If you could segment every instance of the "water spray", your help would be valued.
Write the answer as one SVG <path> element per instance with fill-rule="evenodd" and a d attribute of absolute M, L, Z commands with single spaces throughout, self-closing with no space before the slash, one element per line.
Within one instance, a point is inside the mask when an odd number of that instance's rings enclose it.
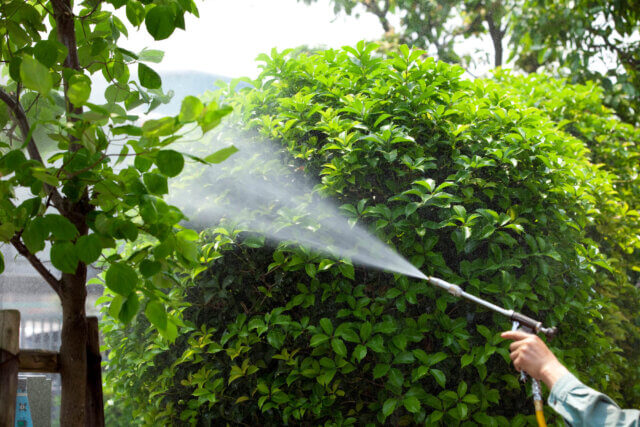
<path fill-rule="evenodd" d="M 280 147 L 256 136 L 256 140 L 235 134 L 230 129 L 228 137 L 240 151 L 227 160 L 221 168 L 209 168 L 195 163 L 189 166 L 195 168 L 185 175 L 193 178 L 187 183 L 189 187 L 172 191 L 171 203 L 179 205 L 195 224 L 201 223 L 202 227 L 219 222 L 231 214 L 232 222 L 247 230 L 257 232 L 276 241 L 295 242 L 302 246 L 339 258 L 347 258 L 360 265 L 401 274 L 421 280 L 425 280 L 458 298 L 464 298 L 502 315 L 517 323 L 525 331 L 553 336 L 558 329 L 544 327 L 542 323 L 513 310 L 507 310 L 481 298 L 467 293 L 459 286 L 435 277 L 428 277 L 402 256 L 371 234 L 364 225 L 348 222 L 330 200 L 309 197 L 314 193 L 312 184 L 298 176 L 292 180 L 291 172 L 280 156 Z M 537 399 L 536 408 L 542 408 L 542 402 Z M 224 136 L 218 142 L 226 145 Z M 207 143 L 207 151 L 215 145 Z M 544 425 L 544 417 L 541 424 L 536 412 L 540 427 Z M 534 384 L 534 392 L 540 388 Z"/>
<path fill-rule="evenodd" d="M 463 291 L 461 287 L 438 278 L 434 277 L 425 276 L 422 278 L 431 284 L 445 290 L 452 295 L 458 298 L 464 298 L 509 318 L 512 322 L 512 330 L 520 329 L 526 332 L 535 334 L 542 333 L 552 338 L 557 332 L 557 327 L 548 328 L 543 326 L 541 322 L 531 318 L 513 310 L 508 310 L 476 296 Z M 534 402 L 535 414 L 538 426 L 543 427 L 547 426 L 544 416 L 541 388 L 538 380 L 531 377 L 532 391 Z M 523 383 L 527 380 L 527 374 L 522 370 L 519 377 Z"/>

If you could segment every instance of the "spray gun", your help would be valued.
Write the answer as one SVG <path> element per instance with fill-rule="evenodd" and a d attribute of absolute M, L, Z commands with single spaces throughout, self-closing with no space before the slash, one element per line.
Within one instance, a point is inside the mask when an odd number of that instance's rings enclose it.
<path fill-rule="evenodd" d="M 442 288 L 454 296 L 460 298 L 464 298 L 509 318 L 512 322 L 512 330 L 520 329 L 526 332 L 535 334 L 542 333 L 550 337 L 554 336 L 558 332 L 556 327 L 547 328 L 543 326 L 541 322 L 531 318 L 513 310 L 507 310 L 483 299 L 471 294 L 467 293 L 459 286 L 434 277 L 426 277 L 426 280 L 433 285 Z M 539 427 L 546 427 L 546 423 L 543 412 L 543 403 L 540 385 L 536 379 L 532 378 L 531 379 L 536 419 Z M 521 373 L 521 381 L 525 382 L 527 378 L 527 374 L 523 371 Z"/>

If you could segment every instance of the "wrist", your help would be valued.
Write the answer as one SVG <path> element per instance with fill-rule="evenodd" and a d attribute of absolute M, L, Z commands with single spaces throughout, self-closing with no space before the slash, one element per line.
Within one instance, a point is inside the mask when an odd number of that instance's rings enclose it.
<path fill-rule="evenodd" d="M 544 366 L 541 370 L 541 380 L 546 384 L 549 389 L 552 389 L 553 385 L 564 375 L 569 372 L 565 366 L 563 365 L 556 359 L 549 363 Z"/>

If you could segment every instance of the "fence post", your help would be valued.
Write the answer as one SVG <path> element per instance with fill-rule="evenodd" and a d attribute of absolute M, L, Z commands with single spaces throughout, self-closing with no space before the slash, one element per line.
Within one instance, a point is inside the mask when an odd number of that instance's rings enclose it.
<path fill-rule="evenodd" d="M 16 398 L 17 390 L 19 361 L 18 357 L 19 349 L 20 321 L 20 313 L 16 310 L 0 310 L 0 427 L 13 427 L 15 422 Z"/>
<path fill-rule="evenodd" d="M 101 370 L 101 360 L 99 340 L 98 320 L 96 316 L 87 317 L 88 340 L 87 343 L 87 379 L 85 419 L 85 425 L 88 427 L 104 427 L 104 413 Z"/>

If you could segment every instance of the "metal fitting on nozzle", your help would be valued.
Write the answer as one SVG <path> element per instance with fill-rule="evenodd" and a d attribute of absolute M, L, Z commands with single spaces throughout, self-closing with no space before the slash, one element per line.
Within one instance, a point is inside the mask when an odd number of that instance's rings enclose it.
<path fill-rule="evenodd" d="M 536 320 L 522 314 L 518 312 L 512 311 L 510 316 L 511 320 L 518 322 L 525 327 L 529 329 L 535 333 L 543 333 L 549 337 L 553 337 L 557 332 L 557 327 L 547 328 L 543 327 L 542 322 Z"/>
<path fill-rule="evenodd" d="M 463 290 L 458 285 L 452 284 L 441 279 L 434 277 L 428 277 L 427 280 L 432 284 L 446 290 L 448 292 L 454 296 L 459 297 L 463 296 Z"/>

